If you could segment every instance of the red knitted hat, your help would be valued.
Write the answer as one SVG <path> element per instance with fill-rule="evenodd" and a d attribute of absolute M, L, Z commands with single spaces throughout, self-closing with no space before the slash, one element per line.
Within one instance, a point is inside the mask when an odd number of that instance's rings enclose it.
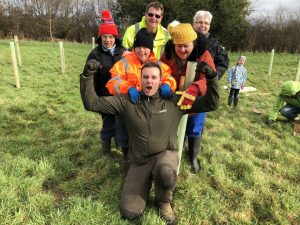
<path fill-rule="evenodd" d="M 118 36 L 118 31 L 113 19 L 109 10 L 103 10 L 102 13 L 101 20 L 101 24 L 100 22 L 98 34 L 100 36 L 104 34 L 111 34 L 115 36 Z"/>

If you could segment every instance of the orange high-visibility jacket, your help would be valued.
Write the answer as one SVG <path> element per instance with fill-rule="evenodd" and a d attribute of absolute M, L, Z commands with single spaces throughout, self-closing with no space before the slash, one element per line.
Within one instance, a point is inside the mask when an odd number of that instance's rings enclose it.
<path fill-rule="evenodd" d="M 143 65 L 137 57 L 133 51 L 124 56 L 123 58 L 114 64 L 110 71 L 112 78 L 107 82 L 106 87 L 110 93 L 115 95 L 118 94 L 124 94 L 128 93 L 129 88 L 134 87 L 140 91 L 142 90 L 141 85 L 141 70 Z M 162 72 L 162 84 L 168 84 L 171 88 L 173 93 L 176 89 L 176 81 L 171 75 L 171 70 L 169 66 L 155 58 L 154 54 L 155 53 L 151 52 L 147 62 L 156 62 L 160 65 Z"/>

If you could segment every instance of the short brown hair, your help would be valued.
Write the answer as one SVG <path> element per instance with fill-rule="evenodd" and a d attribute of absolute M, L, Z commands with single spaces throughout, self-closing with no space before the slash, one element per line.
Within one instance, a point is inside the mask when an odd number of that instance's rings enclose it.
<path fill-rule="evenodd" d="M 146 10 L 147 13 L 150 7 L 153 7 L 157 9 L 161 9 L 162 15 L 164 11 L 164 9 L 163 4 L 158 1 L 154 1 L 156 2 L 151 2 L 147 5 Z"/>
<path fill-rule="evenodd" d="M 143 66 L 141 70 L 142 72 L 144 68 L 158 68 L 159 70 L 159 74 L 161 78 L 162 72 L 160 65 L 158 63 L 151 61 L 150 62 L 146 62 Z"/>

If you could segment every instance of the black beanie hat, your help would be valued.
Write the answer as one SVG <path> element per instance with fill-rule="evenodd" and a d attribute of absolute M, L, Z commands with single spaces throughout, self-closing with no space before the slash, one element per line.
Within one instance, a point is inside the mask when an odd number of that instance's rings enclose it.
<path fill-rule="evenodd" d="M 149 48 L 151 51 L 152 53 L 153 49 L 153 38 L 151 34 L 146 28 L 141 28 L 137 33 L 135 37 L 134 44 L 134 48 L 143 46 Z"/>

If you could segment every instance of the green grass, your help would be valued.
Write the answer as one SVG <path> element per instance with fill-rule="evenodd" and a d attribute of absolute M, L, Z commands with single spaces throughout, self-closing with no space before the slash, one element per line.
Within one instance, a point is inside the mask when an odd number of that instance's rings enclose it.
<path fill-rule="evenodd" d="M 87 56 L 91 49 L 90 45 L 71 43 L 64 43 L 66 62 L 66 73 L 61 75 L 58 43 L 19 41 L 23 65 L 19 69 L 21 88 L 16 89 L 10 57 L 9 40 L 0 40 L 0 122 L 0 224 L 132 224 L 120 219 L 119 208 L 120 191 L 123 181 L 120 172 L 121 153 L 114 148 L 112 159 L 102 159 L 99 141 L 100 115 L 85 111 L 82 105 L 79 92 L 79 75 L 82 70 Z M 248 85 L 258 88 L 257 92 L 241 94 L 239 106 L 236 111 L 226 105 L 228 94 L 225 90 L 221 91 L 220 109 L 208 114 L 202 145 L 202 154 L 198 157 L 202 168 L 200 173 L 195 175 L 190 172 L 186 157 L 183 158 L 179 179 L 173 201 L 179 224 L 300 224 L 300 136 L 292 136 L 292 126 L 282 118 L 272 128 L 265 126 L 266 113 L 271 106 L 282 82 L 295 79 L 299 56 L 288 54 L 275 54 L 272 76 L 267 76 L 270 53 L 229 53 L 232 67 L 240 54 L 247 55 Z M 148 225 L 164 224 L 158 215 L 153 203 L 153 192 L 146 213 L 134 223 Z M 260 115 L 253 113 L 253 107 L 264 112 Z M 226 76 L 219 83 L 226 85 Z"/>

